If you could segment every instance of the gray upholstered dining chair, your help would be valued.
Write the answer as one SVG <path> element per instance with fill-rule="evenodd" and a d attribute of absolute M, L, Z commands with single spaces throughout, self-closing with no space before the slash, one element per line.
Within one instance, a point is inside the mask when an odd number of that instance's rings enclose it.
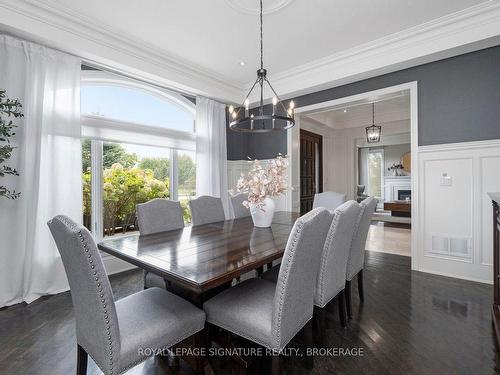
<path fill-rule="evenodd" d="M 356 190 L 356 201 L 359 203 L 365 199 L 369 197 L 365 192 L 366 187 L 364 186 L 366 185 L 357 185 Z"/>
<path fill-rule="evenodd" d="M 189 201 L 190 210 L 191 210 L 192 225 L 194 226 L 223 221 L 225 220 L 225 216 L 223 207 L 221 199 L 216 197 L 208 196 L 201 196 L 197 198 Z"/>
<path fill-rule="evenodd" d="M 243 206 L 243 202 L 248 199 L 248 195 L 243 193 L 240 193 L 230 197 L 232 207 L 234 216 L 234 218 L 240 218 L 250 216 L 250 211 L 248 207 Z"/>
<path fill-rule="evenodd" d="M 62 258 L 70 287 L 76 321 L 77 357 L 77 375 L 86 374 L 88 354 L 105 375 L 112 375 L 122 373 L 146 359 L 150 351 L 168 348 L 195 334 L 195 341 L 202 341 L 199 333 L 204 329 L 205 313 L 180 297 L 159 288 L 151 288 L 128 296 L 116 302 L 99 252 L 92 236 L 88 230 L 65 216 L 60 215 L 47 222 Z M 202 370 L 202 358 L 198 362 L 198 371 Z"/>
<path fill-rule="evenodd" d="M 361 211 L 360 205 L 352 200 L 343 204 L 333 211 L 333 219 L 323 247 L 320 266 L 317 278 L 314 299 L 314 305 L 323 310 L 334 297 L 339 296 L 338 301 L 339 314 L 342 326 L 346 326 L 345 311 L 345 304 L 344 293 L 347 263 L 354 231 Z M 263 279 L 274 282 L 278 281 L 279 265 L 261 275 Z M 321 310 L 321 320 L 324 320 L 324 311 Z"/>
<path fill-rule="evenodd" d="M 329 210 L 333 210 L 335 209 L 346 201 L 346 197 L 345 194 L 341 194 L 333 191 L 325 191 L 327 192 L 319 193 L 315 194 L 313 204 L 313 208 L 323 207 Z"/>
<path fill-rule="evenodd" d="M 321 254 L 327 233 L 330 227 L 332 216 L 326 209 L 318 208 L 297 219 L 290 234 L 282 260 L 277 283 L 273 283 L 259 278 L 250 279 L 242 282 L 231 288 L 226 290 L 204 303 L 203 307 L 207 315 L 208 322 L 252 341 L 274 351 L 278 351 L 286 347 L 290 340 L 305 326 L 306 341 L 312 340 L 312 334 L 310 321 L 313 315 L 313 309 L 315 282 L 319 267 Z M 279 357 L 273 356 L 273 373 L 279 372 Z"/>
<path fill-rule="evenodd" d="M 136 214 L 141 235 L 145 235 L 183 228 L 184 224 L 182 208 L 180 202 L 157 198 L 141 204 L 136 205 Z M 166 288 L 166 281 L 160 276 L 144 270 L 144 288 L 155 287 Z"/>
<path fill-rule="evenodd" d="M 346 293 L 346 300 L 347 314 L 349 318 L 352 318 L 351 289 L 351 281 L 357 274 L 358 282 L 358 290 L 360 301 L 364 302 L 363 273 L 365 252 L 367 236 L 372 216 L 375 210 L 378 201 L 372 197 L 368 197 L 360 203 L 361 209 L 354 233 L 347 265 L 345 295 Z"/>

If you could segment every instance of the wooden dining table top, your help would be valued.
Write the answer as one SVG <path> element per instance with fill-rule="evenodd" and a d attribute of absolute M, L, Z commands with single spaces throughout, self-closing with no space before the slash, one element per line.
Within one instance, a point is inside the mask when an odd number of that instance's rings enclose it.
<path fill-rule="evenodd" d="M 187 226 L 182 229 L 143 235 L 136 234 L 115 238 L 105 239 L 97 245 L 100 250 L 158 275 L 175 284 L 200 294 L 226 283 L 248 272 L 282 257 L 287 241 L 295 220 L 299 217 L 298 213 L 280 211 L 275 214 L 270 228 L 255 228 L 251 217 L 247 217 L 196 226 Z"/>

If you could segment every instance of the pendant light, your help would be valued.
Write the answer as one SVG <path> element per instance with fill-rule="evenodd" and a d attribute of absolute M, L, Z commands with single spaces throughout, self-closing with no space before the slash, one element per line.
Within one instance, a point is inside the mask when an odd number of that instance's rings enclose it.
<path fill-rule="evenodd" d="M 376 143 L 380 142 L 381 130 L 381 126 L 379 126 L 375 125 L 375 103 L 372 103 L 372 125 L 368 127 L 366 127 L 366 134 L 367 142 L 370 143 Z"/>
<path fill-rule="evenodd" d="M 237 110 L 232 106 L 229 107 L 230 121 L 229 125 L 231 130 L 242 132 L 261 133 L 284 130 L 291 128 L 295 124 L 294 115 L 294 102 L 290 100 L 288 110 L 284 105 L 267 78 L 267 71 L 263 65 L 263 9 L 262 0 L 260 0 L 260 68 L 257 72 L 257 78 L 241 106 Z M 256 87 L 260 90 L 260 105 L 250 113 L 249 104 L 249 98 L 251 94 Z M 272 100 L 272 112 L 270 107 L 266 114 L 266 112 L 263 100 L 264 96 L 264 86 L 268 85 L 274 96 Z"/>

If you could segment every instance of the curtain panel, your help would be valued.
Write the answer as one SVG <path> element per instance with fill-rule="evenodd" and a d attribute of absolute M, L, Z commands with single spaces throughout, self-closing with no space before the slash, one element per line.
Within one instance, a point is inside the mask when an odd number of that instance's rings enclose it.
<path fill-rule="evenodd" d="M 226 106 L 213 100 L 203 97 L 196 97 L 196 191 L 198 196 L 205 195 L 220 197 L 223 205 L 226 218 L 231 218 L 229 207 L 227 173 L 226 123 Z"/>
<path fill-rule="evenodd" d="M 1 177 L 0 183 L 21 192 L 20 198 L 15 200 L 0 199 L 0 306 L 24 302 L 30 303 L 42 295 L 58 293 L 69 289 L 61 259 L 46 224 L 49 219 L 58 214 L 64 214 L 81 223 L 82 217 L 81 146 L 80 105 L 80 79 L 81 59 L 39 45 L 0 34 L 0 89 L 5 89 L 9 98 L 19 98 L 23 106 L 24 117 L 15 122 L 19 126 L 11 143 L 16 147 L 8 164 L 19 171 L 20 176 Z"/>

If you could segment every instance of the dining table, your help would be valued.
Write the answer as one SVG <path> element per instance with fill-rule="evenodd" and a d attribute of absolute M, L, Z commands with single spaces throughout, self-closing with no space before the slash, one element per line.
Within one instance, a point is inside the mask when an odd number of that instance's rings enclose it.
<path fill-rule="evenodd" d="M 270 227 L 264 228 L 255 227 L 250 216 L 195 226 L 186 226 L 181 229 L 155 233 L 146 235 L 134 234 L 114 238 L 107 238 L 98 244 L 98 248 L 102 251 L 164 278 L 167 289 L 199 306 L 206 300 L 224 289 L 230 287 L 233 280 L 238 279 L 243 275 L 255 270 L 261 270 L 264 266 L 282 257 L 295 220 L 299 217 L 299 213 L 279 211 L 275 213 Z"/>

